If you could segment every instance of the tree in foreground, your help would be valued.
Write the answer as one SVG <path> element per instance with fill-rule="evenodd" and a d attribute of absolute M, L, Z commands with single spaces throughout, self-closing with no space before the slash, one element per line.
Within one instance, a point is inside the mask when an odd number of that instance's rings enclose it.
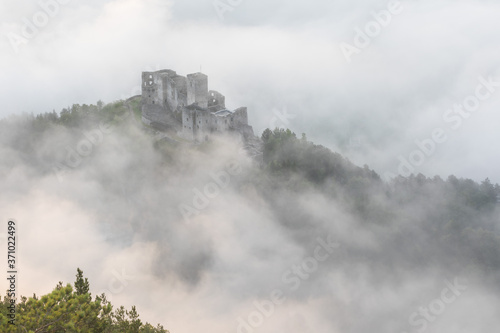
<path fill-rule="evenodd" d="M 78 267 L 74 288 L 68 283 L 65 287 L 61 281 L 51 293 L 38 298 L 35 294 L 30 298 L 22 297 L 16 307 L 15 325 L 10 323 L 9 312 L 9 305 L 11 301 L 7 294 L 0 302 L 0 332 L 27 332 L 31 333 L 68 332 L 143 333 L 169 333 L 160 324 L 155 327 L 148 323 L 143 324 L 134 305 L 129 312 L 122 306 L 113 311 L 113 307 L 107 300 L 104 293 L 93 300 L 89 292 L 89 284 L 88 279 L 83 277 L 83 272 Z"/>

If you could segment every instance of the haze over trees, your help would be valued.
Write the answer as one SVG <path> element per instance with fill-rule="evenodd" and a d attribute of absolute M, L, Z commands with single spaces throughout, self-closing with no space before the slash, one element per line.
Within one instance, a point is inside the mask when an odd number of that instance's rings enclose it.
<path fill-rule="evenodd" d="M 299 291 L 286 294 L 291 308 L 299 310 L 307 303 L 319 322 L 333 329 L 347 328 L 350 332 L 366 332 L 369 326 L 379 331 L 393 327 L 408 331 L 408 316 L 439 292 L 443 280 L 465 275 L 477 289 L 469 292 L 473 301 L 483 300 L 491 309 L 499 305 L 500 286 L 499 187 L 487 178 L 480 182 L 469 179 L 418 174 L 384 181 L 368 166 L 357 166 L 341 155 L 285 129 L 266 129 L 262 135 L 262 158 L 251 158 L 246 154 L 245 143 L 230 135 L 197 145 L 171 140 L 140 123 L 139 100 L 102 105 L 74 105 L 56 113 L 16 116 L 0 120 L 0 145 L 4 158 L 0 163 L 0 175 L 5 181 L 5 192 L 23 202 L 24 198 L 38 191 L 51 200 L 69 201 L 88 214 L 104 245 L 125 251 L 137 244 L 153 244 L 146 271 L 154 282 L 143 290 L 126 289 L 138 298 L 145 293 L 164 295 L 165 304 L 153 303 L 150 307 L 158 307 L 170 326 L 172 311 L 200 306 L 197 316 L 206 316 L 204 323 L 211 321 L 226 324 L 241 315 L 239 306 L 267 296 L 276 285 L 286 289 L 281 274 L 314 249 L 319 236 L 331 235 L 342 245 L 333 259 L 321 264 Z M 19 309 L 19 323 L 29 331 L 51 326 L 52 331 L 83 332 L 91 328 L 93 332 L 165 332 L 164 328 L 143 324 L 135 308 L 113 308 L 103 295 L 91 297 L 88 283 L 79 269 L 74 286 L 58 284 L 48 295 L 23 299 Z M 188 204 L 212 182 L 211 175 L 222 171 L 230 161 L 236 161 L 242 172 L 230 179 L 217 196 L 205 198 L 208 203 L 187 222 L 179 211 L 179 206 Z M 198 301 L 177 306 L 169 303 L 168 295 L 173 293 L 180 299 L 192 297 Z M 210 290 L 220 290 L 216 307 L 211 307 L 215 297 L 202 292 L 207 285 Z M 468 311 L 458 305 L 452 320 L 459 322 Z M 324 305 L 332 308 L 337 315 L 321 312 Z M 93 144 L 83 151 L 82 140 L 87 140 Z M 0 208 L 7 207 L 8 199 L 0 199 Z M 314 324 L 304 324 L 304 330 L 315 328 Z"/>

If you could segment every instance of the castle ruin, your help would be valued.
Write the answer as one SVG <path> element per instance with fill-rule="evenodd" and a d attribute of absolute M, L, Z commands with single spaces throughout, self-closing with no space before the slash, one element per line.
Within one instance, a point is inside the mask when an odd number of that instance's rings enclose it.
<path fill-rule="evenodd" d="M 190 74 L 186 77 L 179 75 L 174 70 L 162 70 L 154 72 L 142 72 L 142 121 L 148 125 L 166 131 L 176 131 L 179 136 L 185 139 L 198 142 L 205 141 L 213 134 L 232 131 L 240 133 L 245 137 L 253 137 L 253 129 L 248 124 L 247 107 L 241 107 L 233 111 L 226 109 L 225 104 L 225 96 L 215 90 L 208 90 L 208 76 L 202 73 Z"/>

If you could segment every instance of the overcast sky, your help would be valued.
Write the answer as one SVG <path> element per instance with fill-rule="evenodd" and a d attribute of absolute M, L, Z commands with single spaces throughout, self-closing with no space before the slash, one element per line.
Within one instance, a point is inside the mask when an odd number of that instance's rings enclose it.
<path fill-rule="evenodd" d="M 258 135 L 266 127 L 289 127 L 298 133 L 305 132 L 311 140 L 340 152 L 358 164 L 367 164 L 382 175 L 402 173 L 400 156 L 408 161 L 414 172 L 445 177 L 450 174 L 481 180 L 487 177 L 500 183 L 499 159 L 495 145 L 500 136 L 497 126 L 499 119 L 500 87 L 483 99 L 474 113 L 449 113 L 447 120 L 443 118 L 448 110 L 475 94 L 480 77 L 500 81 L 499 58 L 500 4 L 496 1 L 481 0 L 439 1 L 433 0 L 403 1 L 391 8 L 387 1 L 314 0 L 310 1 L 227 1 L 197 0 L 182 1 L 132 0 L 70 2 L 47 7 L 50 15 L 44 15 L 39 1 L 17 2 L 2 0 L 0 4 L 0 72 L 0 117 L 26 112 L 35 114 L 55 110 L 77 103 L 110 102 L 139 93 L 140 71 L 170 68 L 183 75 L 201 70 L 209 76 L 209 87 L 224 93 L 229 107 L 248 106 L 250 121 Z M 439 142 L 419 154 L 415 140 L 432 139 L 435 128 L 442 129 Z M 393 14 L 380 16 L 384 26 L 375 24 L 373 14 L 392 8 Z M 372 37 L 360 38 L 355 42 L 358 32 L 367 30 Z"/>

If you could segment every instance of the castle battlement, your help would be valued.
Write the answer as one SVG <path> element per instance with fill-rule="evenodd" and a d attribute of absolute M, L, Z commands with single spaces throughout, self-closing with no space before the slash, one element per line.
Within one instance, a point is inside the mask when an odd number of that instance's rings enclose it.
<path fill-rule="evenodd" d="M 247 107 L 242 107 L 232 111 L 225 109 L 225 96 L 214 90 L 208 90 L 208 76 L 202 73 L 196 73 L 190 74 L 186 77 L 179 75 L 173 70 L 165 69 L 157 72 L 142 72 L 142 121 L 146 124 L 164 130 L 176 130 L 180 136 L 193 141 L 206 141 L 212 134 L 232 131 L 239 132 L 245 136 L 253 136 L 253 129 L 248 124 Z"/>

